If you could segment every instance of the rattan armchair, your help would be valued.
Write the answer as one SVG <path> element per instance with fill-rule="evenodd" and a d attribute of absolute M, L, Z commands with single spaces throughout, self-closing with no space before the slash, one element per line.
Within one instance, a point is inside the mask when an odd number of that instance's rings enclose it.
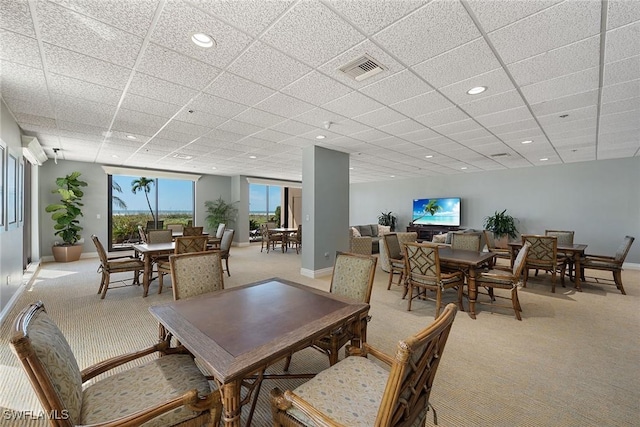
<path fill-rule="evenodd" d="M 222 237 L 226 227 L 226 224 L 223 223 L 219 223 L 216 232 L 214 236 L 209 236 L 208 243 L 209 247 L 212 249 L 219 248 Z"/>
<path fill-rule="evenodd" d="M 622 243 L 618 248 L 614 256 L 596 255 L 586 255 L 581 261 L 581 272 L 580 272 L 582 280 L 586 280 L 584 270 L 589 269 L 608 271 L 612 272 L 613 276 L 613 281 L 617 289 L 624 295 L 626 295 L 622 282 L 622 273 L 624 261 L 635 238 L 631 236 L 625 236 L 625 237 Z M 607 279 L 594 278 L 598 282 L 605 280 Z"/>
<path fill-rule="evenodd" d="M 260 231 L 262 239 L 261 240 L 261 253 L 266 246 L 267 252 L 268 254 L 271 249 L 275 250 L 275 246 L 278 241 L 282 246 L 283 242 L 283 233 L 275 233 L 270 230 L 269 229 L 267 224 L 260 224 Z"/>
<path fill-rule="evenodd" d="M 482 233 L 470 233 L 454 232 L 451 236 L 451 248 L 455 250 L 465 250 L 477 252 L 481 251 Z"/>
<path fill-rule="evenodd" d="M 101 281 L 98 294 L 101 294 L 101 299 L 104 299 L 111 283 L 111 274 L 120 273 L 133 272 L 133 278 L 128 280 L 132 280 L 131 285 L 124 285 L 118 287 L 136 285 L 140 285 L 139 278 L 140 274 L 144 271 L 144 262 L 137 258 L 132 256 L 120 256 L 108 257 L 106 251 L 96 235 L 91 236 L 99 256 L 100 264 L 98 271 L 101 275 Z M 123 279 L 116 282 L 124 283 Z"/>
<path fill-rule="evenodd" d="M 233 229 L 225 229 L 221 240 L 220 247 L 221 258 L 225 261 L 225 269 L 229 277 L 230 276 L 229 263 L 230 251 L 235 233 Z"/>
<path fill-rule="evenodd" d="M 418 333 L 398 343 L 395 358 L 365 343 L 362 349 L 349 348 L 352 355 L 337 363 L 294 390 L 283 392 L 277 388 L 271 391 L 271 402 L 274 426 L 298 427 L 303 426 L 377 426 L 381 427 L 398 426 L 423 426 L 430 406 L 429 399 L 435 375 L 442 358 L 443 353 L 456 312 L 455 304 L 449 304 L 432 324 Z M 370 355 L 389 367 L 389 372 L 379 364 L 367 358 Z"/>
<path fill-rule="evenodd" d="M 195 252 L 201 252 L 206 250 L 208 237 L 206 236 L 185 236 L 181 237 L 177 237 L 175 240 L 174 254 L 179 254 Z M 158 294 L 162 293 L 163 285 L 163 276 L 171 273 L 169 258 L 157 261 L 158 282 L 159 282 Z"/>
<path fill-rule="evenodd" d="M 523 246 L 528 243 L 530 245 L 525 262 L 524 273 L 523 287 L 526 287 L 530 269 L 543 270 L 552 273 L 552 293 L 555 293 L 557 271 L 561 273 L 561 283 L 564 288 L 564 281 L 565 269 L 567 261 L 565 257 L 558 257 L 557 252 L 557 237 L 553 236 L 547 236 L 524 234 L 522 237 Z"/>
<path fill-rule="evenodd" d="M 495 306 L 502 306 L 498 304 L 494 304 L 497 298 L 507 298 L 494 293 L 494 289 L 501 289 L 510 290 L 511 308 L 514 310 L 517 320 L 522 321 L 521 314 L 522 309 L 518 297 L 518 288 L 522 283 L 521 278 L 530 244 L 525 244 L 520 250 L 514 262 L 514 266 L 510 269 L 506 267 L 499 267 L 482 273 L 475 278 L 478 287 L 482 287 L 486 289 L 491 301 L 490 305 Z M 477 300 L 475 303 L 484 304 L 483 301 Z"/>
<path fill-rule="evenodd" d="M 496 241 L 495 236 L 493 232 L 488 230 L 484 230 L 485 241 L 486 241 L 488 251 L 496 254 L 496 258 L 500 258 L 510 260 L 510 251 L 508 248 L 496 247 Z"/>
<path fill-rule="evenodd" d="M 383 236 L 385 250 L 390 267 L 389 272 L 389 276 L 387 290 L 389 290 L 393 284 L 404 286 L 403 299 L 407 292 L 406 284 L 404 280 L 405 274 L 405 266 L 404 255 L 396 233 L 385 233 Z M 395 273 L 399 275 L 398 281 L 397 283 L 393 281 Z"/>
<path fill-rule="evenodd" d="M 302 245 L 302 226 L 300 223 L 297 228 L 297 231 L 289 236 L 288 235 L 287 241 L 290 245 L 296 249 L 296 253 L 299 254 L 299 251 Z"/>
<path fill-rule="evenodd" d="M 205 227 L 199 226 L 185 226 L 183 230 L 183 236 L 198 236 L 203 235 L 203 228 Z"/>
<path fill-rule="evenodd" d="M 431 243 L 406 243 L 404 246 L 404 258 L 406 265 L 406 279 L 408 290 L 408 305 L 407 310 L 411 312 L 411 306 L 413 298 L 421 296 L 428 300 L 426 291 L 434 291 L 436 294 L 436 304 L 435 317 L 438 317 L 442 304 L 442 296 L 444 291 L 450 289 L 456 290 L 458 307 L 463 311 L 462 300 L 464 281 L 464 274 L 460 271 L 445 273 L 441 272 L 439 257 L 439 245 Z M 418 290 L 414 296 L 414 289 Z"/>
<path fill-rule="evenodd" d="M 205 251 L 173 255 L 170 258 L 170 267 L 174 300 L 184 299 L 210 292 L 224 289 L 223 271 L 221 259 L 221 253 L 218 251 Z"/>
<path fill-rule="evenodd" d="M 222 409 L 220 395 L 217 390 L 212 391 L 209 383 L 193 361 L 193 357 L 181 348 L 170 348 L 167 342 L 162 342 L 143 350 L 111 358 L 83 370 L 79 369 L 76 359 L 66 339 L 51 317 L 47 314 L 41 301 L 24 308 L 17 318 L 10 344 L 28 377 L 45 413 L 54 415 L 48 420 L 51 426 L 67 427 L 81 425 L 135 426 L 154 420 L 148 425 L 161 426 L 218 425 Z M 155 353 L 164 355 L 123 371 L 121 365 Z"/>

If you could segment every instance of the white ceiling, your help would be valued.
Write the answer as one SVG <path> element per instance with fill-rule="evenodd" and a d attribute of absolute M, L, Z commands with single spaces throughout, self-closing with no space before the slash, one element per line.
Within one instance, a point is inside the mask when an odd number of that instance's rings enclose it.
<path fill-rule="evenodd" d="M 315 145 L 350 153 L 352 183 L 640 156 L 640 0 L 500 0 L 405 0 L 313 0 L 285 1 L 243 0 L 0 0 L 1 95 L 25 134 L 37 136 L 50 158 L 58 147 L 60 158 L 114 165 L 224 175 L 246 175 L 300 181 L 302 148 Z M 380 61 L 387 70 L 359 83 L 337 69 L 365 53 Z M 195 32 L 209 33 L 217 42 L 216 48 L 203 49 L 190 42 Z M 483 94 L 472 96 L 465 92 L 476 85 L 489 87 Z"/>

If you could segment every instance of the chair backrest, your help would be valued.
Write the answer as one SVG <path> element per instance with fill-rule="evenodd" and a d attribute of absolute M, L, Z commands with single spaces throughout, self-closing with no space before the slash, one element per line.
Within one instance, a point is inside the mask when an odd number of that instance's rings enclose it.
<path fill-rule="evenodd" d="M 260 224 L 260 233 L 264 241 L 268 241 L 269 239 L 269 232 L 267 224 L 263 223 L 264 224 Z"/>
<path fill-rule="evenodd" d="M 530 246 L 531 244 L 525 243 L 519 251 L 514 263 L 512 270 L 513 277 L 517 280 L 522 273 Z"/>
<path fill-rule="evenodd" d="M 458 250 L 465 250 L 479 252 L 481 249 L 481 233 L 465 233 L 457 232 L 452 234 L 451 239 L 451 248 Z"/>
<path fill-rule="evenodd" d="M 143 243 L 147 243 L 147 236 L 142 226 L 140 225 L 138 225 L 138 230 L 140 238 L 140 239 Z"/>
<path fill-rule="evenodd" d="M 203 234 L 203 226 L 192 226 L 190 227 L 188 226 L 183 228 L 183 236 L 198 236 Z"/>
<path fill-rule="evenodd" d="M 302 239 L 302 224 L 299 224 L 297 228 L 297 231 L 295 235 L 295 238 L 298 243 L 301 243 Z"/>
<path fill-rule="evenodd" d="M 435 285 L 440 282 L 441 275 L 439 258 L 438 245 L 431 243 L 406 243 L 403 247 L 404 251 L 405 267 L 407 272 L 408 280 L 415 280 L 425 284 L 430 284 Z"/>
<path fill-rule="evenodd" d="M 334 294 L 347 297 L 360 302 L 370 303 L 370 299 L 377 261 L 377 257 L 343 252 L 337 252 L 333 270 L 330 288 L 330 292 Z"/>
<path fill-rule="evenodd" d="M 615 254 L 615 261 L 621 265 L 623 264 L 626 257 L 635 238 L 631 236 L 625 236 L 624 242 L 620 245 Z"/>
<path fill-rule="evenodd" d="M 220 251 L 223 252 L 223 255 L 228 254 L 230 250 L 233 241 L 234 235 L 234 230 L 232 229 L 225 229 L 225 230 L 221 239 L 220 246 Z"/>
<path fill-rule="evenodd" d="M 82 404 L 82 378 L 80 369 L 71 348 L 63 334 L 55 323 L 46 312 L 42 302 L 38 301 L 22 310 L 16 319 L 14 329 L 14 334 L 10 340 L 10 345 L 23 367 L 32 385 L 45 412 L 50 413 L 54 411 L 62 415 L 66 409 L 69 415 L 69 420 L 59 420 L 58 426 L 72 426 L 80 422 L 80 415 Z"/>
<path fill-rule="evenodd" d="M 147 221 L 146 229 L 147 231 L 152 230 L 159 230 L 163 229 L 163 226 L 164 220 L 159 220 L 155 222 L 157 222 L 157 227 L 156 224 L 155 225 L 154 221 Z"/>
<path fill-rule="evenodd" d="M 545 230 L 545 236 L 553 236 L 557 237 L 558 246 L 569 246 L 573 245 L 574 237 L 574 231 L 558 230 Z"/>
<path fill-rule="evenodd" d="M 177 237 L 175 240 L 175 244 L 174 253 L 178 254 L 196 252 L 200 252 L 205 251 L 207 247 L 208 237 L 206 236 L 185 236 L 181 237 Z"/>
<path fill-rule="evenodd" d="M 553 236 L 545 236 L 524 234 L 526 235 L 522 235 L 522 244 L 530 243 L 530 247 L 527 254 L 526 261 L 529 263 L 533 263 L 537 265 L 547 265 L 554 268 L 557 258 L 557 237 Z"/>
<path fill-rule="evenodd" d="M 184 226 L 181 224 L 167 224 L 166 229 L 171 230 L 177 232 L 183 232 Z"/>
<path fill-rule="evenodd" d="M 158 243 L 169 243 L 173 241 L 172 232 L 171 230 L 151 230 L 147 232 L 147 243 L 151 244 Z"/>
<path fill-rule="evenodd" d="M 174 300 L 183 299 L 219 290 L 224 289 L 223 274 L 220 251 L 204 251 L 175 255 L 171 255 L 169 258 L 172 282 L 172 287 Z"/>
<path fill-rule="evenodd" d="M 457 310 L 456 305 L 452 303 L 447 305 L 443 311 L 432 324 L 418 333 L 398 343 L 381 403 L 377 413 L 376 425 L 383 426 L 408 425 L 424 425 L 433 383 Z"/>
<path fill-rule="evenodd" d="M 223 235 L 226 225 L 222 223 L 220 223 L 217 228 L 215 237 L 219 239 L 221 239 Z"/>
<path fill-rule="evenodd" d="M 402 259 L 403 255 L 401 247 L 396 233 L 385 233 L 383 237 L 385 244 L 385 250 L 389 259 L 396 259 L 394 260 Z"/>
<path fill-rule="evenodd" d="M 108 260 L 107 254 L 102 244 L 96 235 L 92 235 L 91 237 L 94 244 L 98 253 L 100 261 L 101 261 L 102 265 L 106 267 Z"/>
<path fill-rule="evenodd" d="M 486 243 L 488 249 L 496 249 L 495 238 L 493 231 L 485 230 L 483 231 L 485 238 Z"/>

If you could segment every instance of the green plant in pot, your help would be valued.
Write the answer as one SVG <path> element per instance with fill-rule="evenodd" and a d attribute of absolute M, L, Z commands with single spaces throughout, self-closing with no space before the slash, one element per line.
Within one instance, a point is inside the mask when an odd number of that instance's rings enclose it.
<path fill-rule="evenodd" d="M 395 231 L 395 228 L 397 219 L 395 215 L 390 211 L 388 212 L 381 212 L 381 215 L 378 216 L 378 223 L 379 225 L 390 226 L 390 231 Z"/>
<path fill-rule="evenodd" d="M 516 219 L 510 215 L 506 213 L 506 209 L 501 212 L 496 211 L 493 215 L 485 217 L 484 222 L 484 229 L 491 231 L 496 239 L 496 246 L 504 248 L 508 247 L 508 239 L 517 237 Z"/>
<path fill-rule="evenodd" d="M 205 219 L 206 223 L 210 231 L 215 232 L 219 224 L 222 223 L 228 226 L 229 223 L 234 220 L 237 214 L 237 208 L 232 204 L 226 202 L 220 197 L 214 201 L 205 201 L 205 207 L 208 214 Z"/>
<path fill-rule="evenodd" d="M 58 188 L 52 191 L 52 193 L 57 193 L 61 199 L 59 203 L 54 203 L 49 205 L 45 208 L 46 212 L 52 213 L 52 218 L 55 222 L 54 229 L 56 230 L 54 234 L 62 239 L 63 245 L 54 245 L 52 252 L 55 260 L 59 262 L 65 262 L 78 260 L 82 252 L 82 245 L 77 244 L 81 237 L 80 232 L 82 228 L 79 224 L 78 217 L 83 216 L 81 208 L 83 204 L 81 200 L 84 194 L 81 188 L 87 186 L 86 182 L 79 179 L 81 172 L 73 172 L 63 177 L 56 178 L 56 184 Z"/>

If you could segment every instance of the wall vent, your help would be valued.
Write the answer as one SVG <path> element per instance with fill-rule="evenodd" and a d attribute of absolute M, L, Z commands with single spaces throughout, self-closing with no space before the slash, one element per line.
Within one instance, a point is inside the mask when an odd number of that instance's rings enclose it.
<path fill-rule="evenodd" d="M 339 68 L 340 71 L 357 81 L 362 81 L 388 69 L 368 54 L 366 54 L 358 58 Z"/>

